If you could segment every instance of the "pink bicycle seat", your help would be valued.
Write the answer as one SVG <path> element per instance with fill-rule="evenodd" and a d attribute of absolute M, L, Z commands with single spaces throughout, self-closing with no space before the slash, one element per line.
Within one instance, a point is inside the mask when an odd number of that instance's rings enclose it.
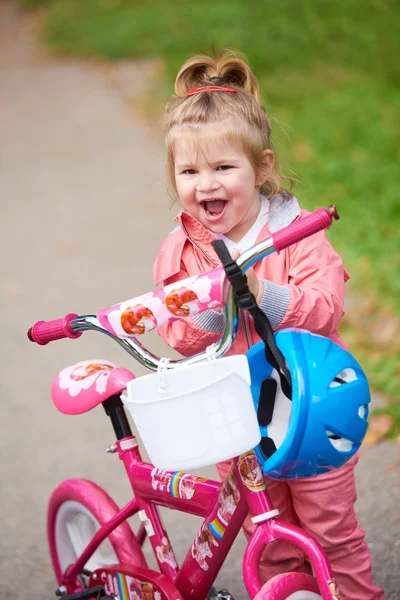
<path fill-rule="evenodd" d="M 127 383 L 136 377 L 127 369 L 119 367 L 105 360 L 87 360 L 76 363 L 62 370 L 53 382 L 51 390 L 53 402 L 58 410 L 65 414 L 80 414 L 88 411 L 112 396 L 121 393 L 125 388 Z"/>

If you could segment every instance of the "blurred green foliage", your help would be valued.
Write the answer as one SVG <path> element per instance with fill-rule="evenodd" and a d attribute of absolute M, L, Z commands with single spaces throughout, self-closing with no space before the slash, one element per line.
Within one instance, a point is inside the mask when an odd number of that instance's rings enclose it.
<path fill-rule="evenodd" d="M 372 416 L 383 414 L 389 415 L 392 419 L 392 425 L 390 429 L 385 437 L 399 439 L 400 435 L 400 403 L 396 403 L 391 405 L 374 409 L 372 413 Z"/>
<path fill-rule="evenodd" d="M 18 0 L 18 3 L 21 7 L 26 8 L 33 8 L 44 5 L 48 4 L 48 0 Z"/>
<path fill-rule="evenodd" d="M 335 203 L 343 219 L 331 229 L 330 238 L 343 257 L 351 276 L 350 288 L 363 303 L 363 310 L 352 310 L 357 322 L 343 321 L 355 355 L 365 367 L 373 387 L 397 397 L 400 380 L 400 328 L 383 340 L 379 336 L 380 328 L 395 315 L 398 325 L 400 314 L 400 255 L 399 248 L 400 202 L 399 136 L 400 126 L 400 65 L 399 56 L 400 2 L 396 0 L 227 0 L 175 0 L 174 4 L 160 0 L 19 0 L 24 6 L 47 5 L 42 32 L 43 38 L 54 51 L 64 54 L 113 60 L 130 57 L 164 59 L 166 77 L 159 84 L 164 100 L 171 91 L 177 70 L 189 55 L 230 47 L 244 52 L 260 82 L 263 102 L 273 122 L 275 144 L 284 174 L 294 171 L 303 183 L 295 189 L 301 204 L 308 208 Z"/>
<path fill-rule="evenodd" d="M 68 53 L 90 56 L 95 55 L 115 59 L 132 56 L 163 56 L 167 58 L 170 72 L 174 73 L 188 54 L 203 52 L 209 52 L 211 47 L 233 46 L 246 52 L 256 73 L 264 71 L 279 72 L 283 69 L 305 70 L 318 62 L 353 68 L 392 83 L 400 80 L 400 67 L 397 58 L 400 17 L 398 0 L 271 0 L 254 0 L 250 4 L 244 0 L 178 0 L 168 4 L 163 0 L 37 0 L 19 0 L 24 5 L 48 4 L 51 8 L 46 26 L 46 37 L 54 47 Z"/>

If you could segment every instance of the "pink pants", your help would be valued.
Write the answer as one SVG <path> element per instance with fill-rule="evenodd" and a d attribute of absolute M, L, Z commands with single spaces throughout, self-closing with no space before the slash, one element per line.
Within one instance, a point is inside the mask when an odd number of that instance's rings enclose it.
<path fill-rule="evenodd" d="M 354 469 L 359 457 L 353 457 L 341 468 L 314 478 L 289 481 L 278 481 L 266 478 L 269 493 L 273 503 L 280 511 L 280 519 L 301 527 L 317 540 L 326 552 L 343 600 L 384 600 L 384 591 L 372 584 L 371 561 L 368 549 L 354 509 L 356 494 L 354 475 Z M 260 576 L 263 583 L 281 572 L 304 572 L 311 573 L 311 568 L 300 549 L 287 542 L 279 540 L 266 546 L 262 556 L 260 567 Z M 242 526 L 248 539 L 255 527 L 248 516 Z M 218 464 L 217 468 L 221 478 L 225 477 L 230 465 L 229 460 Z"/>

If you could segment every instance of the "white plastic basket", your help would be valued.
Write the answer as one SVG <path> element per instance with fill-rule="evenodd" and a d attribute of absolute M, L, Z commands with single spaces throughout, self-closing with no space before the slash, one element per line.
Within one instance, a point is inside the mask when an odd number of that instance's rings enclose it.
<path fill-rule="evenodd" d="M 250 376 L 247 358 L 243 355 L 234 355 L 143 376 L 131 381 L 127 384 L 127 396 L 123 401 L 133 418 L 140 436 L 152 462 L 158 469 L 180 471 L 207 466 L 238 455 L 254 447 L 259 443 L 261 436 L 250 389 Z"/>

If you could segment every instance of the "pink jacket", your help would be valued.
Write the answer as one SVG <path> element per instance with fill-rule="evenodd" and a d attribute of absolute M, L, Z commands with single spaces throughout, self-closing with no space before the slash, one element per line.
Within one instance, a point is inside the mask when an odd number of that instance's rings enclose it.
<path fill-rule="evenodd" d="M 337 326 L 344 313 L 344 284 L 349 277 L 345 271 L 340 257 L 335 251 L 322 231 L 280 252 L 269 255 L 255 265 L 254 270 L 258 277 L 289 288 L 290 298 L 286 313 L 276 329 L 295 327 L 304 329 L 330 338 L 343 347 L 347 347 L 337 333 Z M 183 212 L 176 217 L 179 227 L 170 233 L 164 241 L 154 263 L 153 274 L 155 287 L 160 284 L 167 285 L 195 274 L 206 272 L 221 264 L 210 243 L 215 239 L 212 233 L 207 230 L 191 215 Z M 207 346 L 217 341 L 222 334 L 209 332 L 199 326 L 191 319 L 174 322 L 159 328 L 159 333 L 168 344 L 184 356 L 188 356 L 205 350 Z M 240 327 L 237 337 L 228 354 L 245 353 L 249 347 L 242 327 Z M 251 346 L 259 341 L 250 316 L 246 314 Z M 267 224 L 257 238 L 257 243 L 270 236 Z M 309 211 L 298 209 L 298 218 L 302 218 Z"/>

